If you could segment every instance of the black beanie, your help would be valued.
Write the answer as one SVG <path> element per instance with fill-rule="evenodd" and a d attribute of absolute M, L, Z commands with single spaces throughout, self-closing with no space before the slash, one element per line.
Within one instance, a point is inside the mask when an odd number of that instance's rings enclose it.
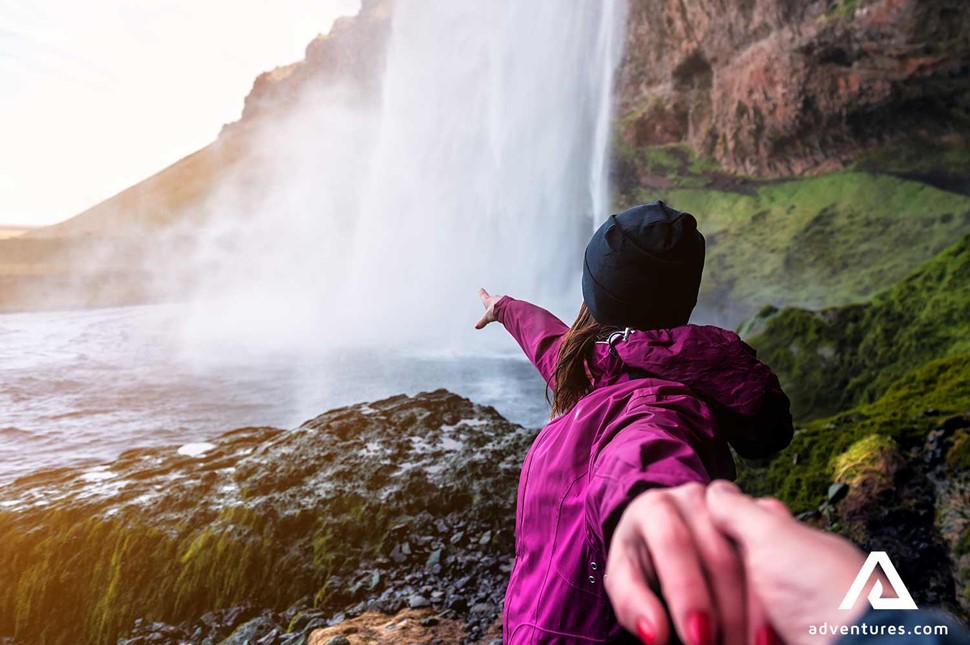
<path fill-rule="evenodd" d="M 660 329 L 686 324 L 696 303 L 705 258 L 705 242 L 692 215 L 675 210 L 661 201 L 653 201 L 611 216 L 595 233 L 586 248 L 582 281 L 583 296 L 593 318 L 601 324 L 640 329 Z"/>

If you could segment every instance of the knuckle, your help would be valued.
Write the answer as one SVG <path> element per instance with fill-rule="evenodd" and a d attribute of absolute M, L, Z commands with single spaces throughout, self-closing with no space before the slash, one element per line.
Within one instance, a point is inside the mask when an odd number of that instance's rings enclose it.
<path fill-rule="evenodd" d="M 729 575 L 733 577 L 737 577 L 741 570 L 740 563 L 737 555 L 729 545 L 718 542 L 708 548 L 706 556 L 709 566 L 720 574 Z"/>

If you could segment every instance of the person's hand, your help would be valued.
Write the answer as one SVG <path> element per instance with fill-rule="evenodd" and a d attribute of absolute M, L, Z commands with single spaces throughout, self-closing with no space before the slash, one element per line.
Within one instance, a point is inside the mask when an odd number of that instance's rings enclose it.
<path fill-rule="evenodd" d="M 743 566 L 738 552 L 727 538 L 715 528 L 705 503 L 705 487 L 697 482 L 670 489 L 651 489 L 637 496 L 624 511 L 611 539 L 604 581 L 604 585 L 620 623 L 648 645 L 665 645 L 670 639 L 669 613 L 680 639 L 688 645 L 713 645 L 718 642 L 728 645 L 771 645 L 772 633 L 756 600 L 747 593 Z"/>
<path fill-rule="evenodd" d="M 481 319 L 476 323 L 475 328 L 480 330 L 488 324 L 497 320 L 494 313 L 494 305 L 503 296 L 491 296 L 484 288 L 480 288 L 479 293 L 482 303 L 485 308 L 485 312 Z"/>
<path fill-rule="evenodd" d="M 780 501 L 772 499 L 753 499 L 742 494 L 737 487 L 727 481 L 715 481 L 707 488 L 706 506 L 715 526 L 734 541 L 742 556 L 749 586 L 753 589 L 773 626 L 787 645 L 817 645 L 827 638 L 809 635 L 809 626 L 826 624 L 833 626 L 850 625 L 856 622 L 868 606 L 866 593 L 860 594 L 856 605 L 850 610 L 840 610 L 839 605 L 864 563 L 865 556 L 848 541 L 835 535 L 811 528 L 795 520 Z"/>
<path fill-rule="evenodd" d="M 666 645 L 670 629 L 660 596 L 665 600 L 677 632 L 687 645 L 714 643 L 754 642 L 758 645 L 771 645 L 780 639 L 788 645 L 818 645 L 836 637 L 811 635 L 810 626 L 828 624 L 830 635 L 842 625 L 854 624 L 867 607 L 867 594 L 862 593 L 851 611 L 838 608 L 865 560 L 863 554 L 846 539 L 799 524 L 778 499 L 751 499 L 727 481 L 716 481 L 706 488 L 694 483 L 670 489 L 654 489 L 637 496 L 622 515 L 612 539 L 604 584 L 621 624 L 651 645 Z"/>

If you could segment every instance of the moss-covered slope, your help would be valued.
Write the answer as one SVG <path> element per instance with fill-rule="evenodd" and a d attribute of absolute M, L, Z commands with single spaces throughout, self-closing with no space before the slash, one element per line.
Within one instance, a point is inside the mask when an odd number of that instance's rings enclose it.
<path fill-rule="evenodd" d="M 970 239 L 968 235 L 922 266 L 904 280 L 877 294 L 867 303 L 816 312 L 799 309 L 765 310 L 746 325 L 751 344 L 757 348 L 761 357 L 776 370 L 793 403 L 796 418 L 808 418 L 828 415 L 853 406 L 871 402 L 888 390 L 891 383 L 912 369 L 934 359 L 970 351 Z"/>
<path fill-rule="evenodd" d="M 818 312 L 797 309 L 767 310 L 746 325 L 760 356 L 777 371 L 801 421 L 790 446 L 771 460 L 741 464 L 739 481 L 750 494 L 777 496 L 817 525 L 850 537 L 865 549 L 888 551 L 920 603 L 943 605 L 965 616 L 970 614 L 970 470 L 970 252 L 970 234 L 895 285 L 875 295 L 870 302 Z"/>

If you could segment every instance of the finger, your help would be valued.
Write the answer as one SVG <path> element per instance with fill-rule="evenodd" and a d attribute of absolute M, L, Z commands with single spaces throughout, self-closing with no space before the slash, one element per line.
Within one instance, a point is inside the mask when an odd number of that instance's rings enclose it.
<path fill-rule="evenodd" d="M 714 604 L 713 622 L 710 632 L 712 642 L 717 634 L 721 634 L 720 642 L 726 645 L 744 645 L 748 642 L 748 613 L 743 563 L 734 545 L 714 526 L 706 506 L 705 487 L 700 484 L 691 484 L 676 489 L 672 495 L 682 516 L 690 519 L 690 527 Z M 695 633 L 688 643 L 696 644 L 699 635 Z M 693 629 L 688 624 L 688 633 Z"/>
<path fill-rule="evenodd" d="M 669 639 L 669 628 L 666 609 L 661 601 L 651 589 L 649 584 L 652 568 L 649 556 L 638 537 L 634 535 L 634 540 L 621 540 L 613 545 L 604 578 L 604 585 L 618 620 L 624 628 L 638 636 L 642 642 L 651 645 L 666 645 Z"/>
<path fill-rule="evenodd" d="M 484 306 L 488 307 L 487 306 L 487 300 L 490 296 L 488 292 L 483 288 L 479 288 L 479 294 Z"/>
<path fill-rule="evenodd" d="M 753 538 L 760 534 L 771 535 L 776 533 L 766 528 L 765 521 L 790 520 L 791 516 L 786 507 L 778 500 L 771 498 L 755 500 L 741 494 L 738 488 L 729 482 L 719 481 L 713 483 L 708 487 L 707 498 L 710 515 L 716 526 L 733 538 L 739 545 L 750 552 L 755 550 L 750 546 Z M 770 623 L 764 604 L 755 592 L 754 587 L 748 579 L 745 591 L 748 628 L 748 642 L 758 645 L 775 645 L 781 641 Z"/>
<path fill-rule="evenodd" d="M 475 329 L 479 330 L 485 327 L 490 321 L 486 312 L 479 321 L 475 324 Z"/>
<path fill-rule="evenodd" d="M 779 641 L 776 634 L 770 624 L 764 605 L 755 592 L 753 585 L 747 585 L 746 590 L 748 624 L 749 626 L 748 642 L 757 645 L 777 645 Z"/>
<path fill-rule="evenodd" d="M 778 516 L 784 518 L 793 518 L 792 513 L 784 503 L 777 499 L 772 497 L 763 497 L 756 500 L 757 505 Z"/>
<path fill-rule="evenodd" d="M 788 520 L 756 503 L 753 499 L 741 493 L 735 485 L 724 480 L 716 480 L 707 487 L 707 503 L 712 521 L 716 527 L 735 541 L 741 549 L 749 553 L 757 550 L 757 545 L 774 535 L 778 528 Z"/>
<path fill-rule="evenodd" d="M 668 496 L 656 496 L 650 510 L 640 515 L 637 527 L 653 558 L 663 597 L 666 599 L 675 628 L 683 641 L 689 645 L 712 645 L 714 641 L 713 605 L 703 567 L 699 559 L 693 534 L 672 498 Z"/>

